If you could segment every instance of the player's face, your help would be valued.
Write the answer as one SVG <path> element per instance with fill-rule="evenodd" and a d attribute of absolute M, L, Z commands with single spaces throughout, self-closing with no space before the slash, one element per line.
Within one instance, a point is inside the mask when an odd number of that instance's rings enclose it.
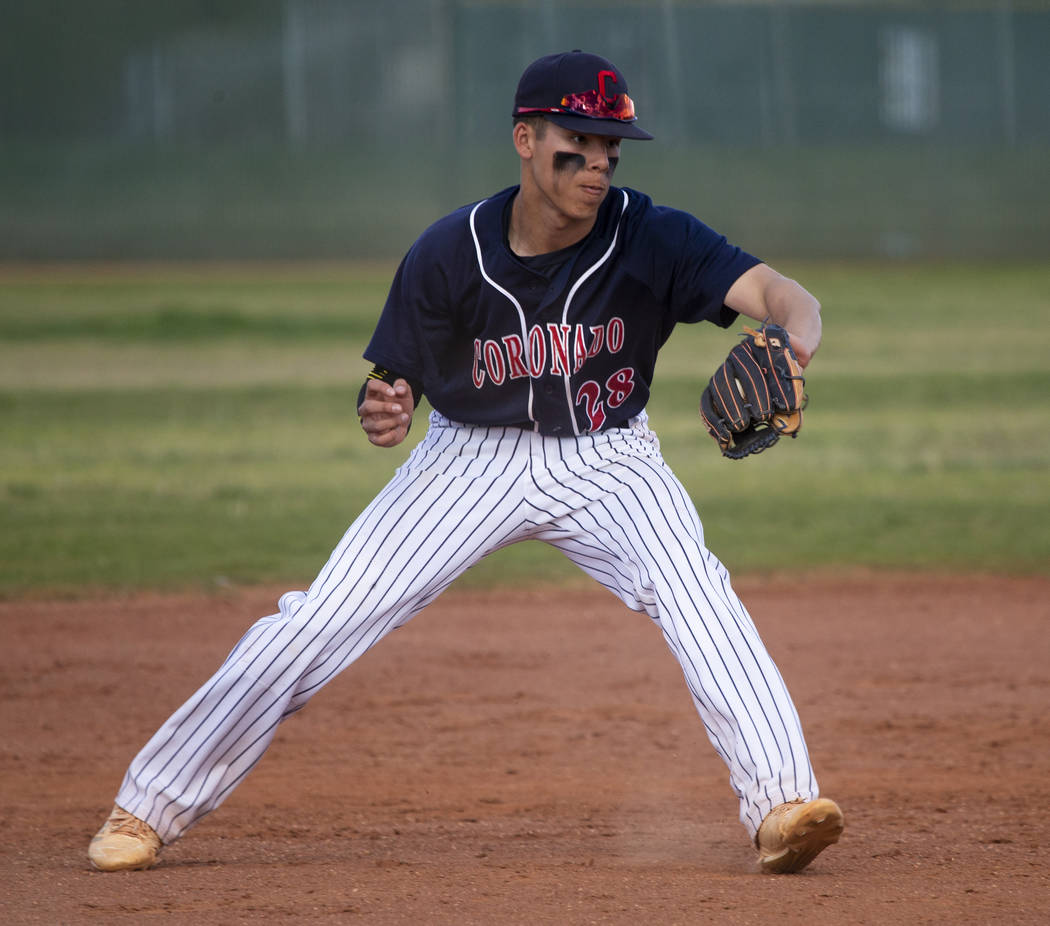
<path fill-rule="evenodd" d="M 541 138 L 533 133 L 531 150 L 527 170 L 535 188 L 555 210 L 571 221 L 592 221 L 609 190 L 611 178 L 619 159 L 620 139 L 615 137 L 577 133 L 549 123 Z"/>

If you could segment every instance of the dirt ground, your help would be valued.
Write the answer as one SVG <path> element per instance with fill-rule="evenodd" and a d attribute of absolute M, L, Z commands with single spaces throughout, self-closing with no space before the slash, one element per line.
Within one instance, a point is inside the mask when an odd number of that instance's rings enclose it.
<path fill-rule="evenodd" d="M 597 587 L 501 592 L 452 591 L 374 649 L 283 726 L 266 758 L 224 805 L 164 853 L 153 871 L 99 874 L 86 862 L 86 843 L 105 817 L 128 761 L 157 727 L 214 669 L 254 618 L 274 612 L 279 589 L 82 601 L 0 602 L 2 682 L 0 920 L 8 924 L 66 924 L 102 922 L 455 924 L 966 924 L 1050 922 L 1050 668 L 1050 580 L 860 574 L 799 580 L 741 580 L 737 584 L 795 697 L 824 793 L 840 802 L 846 814 L 846 835 L 801 875 L 758 875 L 725 773 L 696 718 L 679 670 L 654 625 Z"/>

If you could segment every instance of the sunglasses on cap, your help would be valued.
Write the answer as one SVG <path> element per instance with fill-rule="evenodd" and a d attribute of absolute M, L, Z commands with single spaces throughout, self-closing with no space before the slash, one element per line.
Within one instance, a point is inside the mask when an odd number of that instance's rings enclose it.
<path fill-rule="evenodd" d="M 518 107 L 514 114 L 543 113 L 550 113 L 582 116 L 601 119 L 614 119 L 620 121 L 634 121 L 636 117 L 633 101 L 626 93 L 617 94 L 612 101 L 608 100 L 596 90 L 592 90 L 563 96 L 560 107 Z"/>

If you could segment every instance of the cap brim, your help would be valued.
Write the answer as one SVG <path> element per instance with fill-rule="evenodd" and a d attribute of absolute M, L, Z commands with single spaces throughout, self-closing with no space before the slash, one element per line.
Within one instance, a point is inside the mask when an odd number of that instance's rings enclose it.
<path fill-rule="evenodd" d="M 615 119 L 605 119 L 555 113 L 543 113 L 544 117 L 553 123 L 568 130 L 588 134 L 643 140 L 652 140 L 653 136 L 632 123 L 623 122 Z"/>

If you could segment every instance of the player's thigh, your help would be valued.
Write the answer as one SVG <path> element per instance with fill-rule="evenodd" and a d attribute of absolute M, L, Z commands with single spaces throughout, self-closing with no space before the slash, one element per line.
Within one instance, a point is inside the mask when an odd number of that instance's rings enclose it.
<path fill-rule="evenodd" d="M 520 527 L 520 501 L 513 477 L 490 481 L 448 476 L 435 471 L 417 472 L 401 470 L 351 526 L 312 588 L 317 595 L 344 594 L 377 607 L 401 606 L 430 600 L 460 574 L 489 552 L 503 545 Z"/>
<path fill-rule="evenodd" d="M 644 457 L 631 460 L 616 471 L 617 489 L 581 512 L 581 520 L 595 536 L 601 538 L 610 555 L 626 564 L 632 564 L 641 571 L 643 580 L 648 584 L 677 577 L 685 582 L 692 575 L 698 563 L 711 557 L 704 543 L 703 527 L 692 500 L 673 472 L 659 459 Z"/>

